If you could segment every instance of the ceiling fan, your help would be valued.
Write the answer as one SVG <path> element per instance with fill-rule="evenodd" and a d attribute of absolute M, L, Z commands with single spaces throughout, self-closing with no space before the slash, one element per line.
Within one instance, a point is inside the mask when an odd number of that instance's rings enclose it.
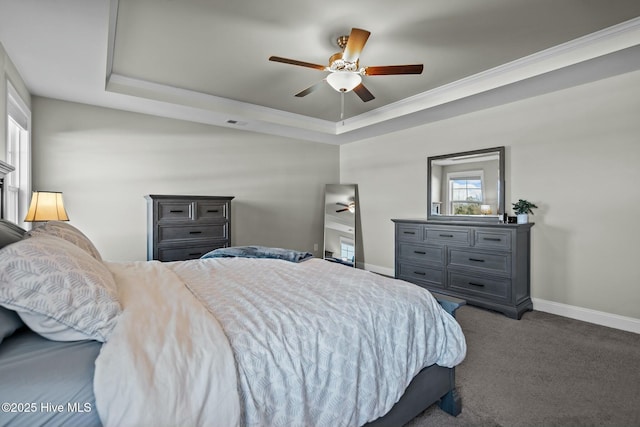
<path fill-rule="evenodd" d="M 347 204 L 338 202 L 339 203 L 335 203 L 340 206 L 345 206 L 343 207 L 345 208 L 336 210 L 337 213 L 348 211 L 351 213 L 354 213 L 355 211 L 355 203 L 353 202 L 351 202 Z"/>
<path fill-rule="evenodd" d="M 353 91 L 365 102 L 372 101 L 375 97 L 362 83 L 362 76 L 416 74 L 422 74 L 424 64 L 377 66 L 359 67 L 359 56 L 371 32 L 357 28 L 352 28 L 350 35 L 338 37 L 337 44 L 343 51 L 330 56 L 328 66 L 311 63 L 275 56 L 271 56 L 268 60 L 282 63 L 301 66 L 331 72 L 325 79 L 296 94 L 295 97 L 303 97 L 313 92 L 326 82 L 337 91 L 343 93 Z"/>

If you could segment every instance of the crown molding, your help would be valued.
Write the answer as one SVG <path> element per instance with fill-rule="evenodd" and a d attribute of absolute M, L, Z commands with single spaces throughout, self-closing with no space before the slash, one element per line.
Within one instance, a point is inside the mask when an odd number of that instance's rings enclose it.
<path fill-rule="evenodd" d="M 448 103 L 495 89 L 583 62 L 640 44 L 640 17 L 625 22 L 499 66 L 387 105 L 344 121 L 337 131 L 338 134 L 349 132 L 368 126 Z"/>
<path fill-rule="evenodd" d="M 231 120 L 246 125 L 250 124 L 254 126 L 270 124 L 287 128 L 297 128 L 328 135 L 335 134 L 335 123 L 328 121 L 234 100 L 200 92 L 166 85 L 122 75 L 112 72 L 107 81 L 106 87 L 107 91 L 161 102 L 157 110 L 162 111 L 172 105 L 180 107 L 187 107 L 190 111 L 197 110 L 202 113 L 197 115 L 203 118 L 210 115 L 205 123 L 219 125 L 225 125 Z M 184 117 L 177 111 L 177 118 L 194 121 L 192 117 Z M 171 111 L 167 110 L 163 114 L 172 115 Z"/>
<path fill-rule="evenodd" d="M 190 121 L 318 142 L 337 144 L 348 143 L 377 132 L 381 134 L 385 124 L 410 122 L 402 119 L 461 100 L 556 71 L 640 44 L 640 17 L 622 23 L 539 52 L 359 115 L 342 121 L 333 122 L 220 97 L 213 95 L 157 83 L 113 73 L 113 61 L 117 23 L 118 0 L 110 0 L 109 33 L 105 90 L 114 94 L 127 95 L 127 109 L 150 114 Z"/>
<path fill-rule="evenodd" d="M 109 13 L 107 31 L 107 51 L 106 66 L 105 89 L 106 89 L 112 73 L 115 44 L 115 40 L 117 25 L 117 17 L 119 4 L 119 0 L 110 0 L 109 5 Z"/>

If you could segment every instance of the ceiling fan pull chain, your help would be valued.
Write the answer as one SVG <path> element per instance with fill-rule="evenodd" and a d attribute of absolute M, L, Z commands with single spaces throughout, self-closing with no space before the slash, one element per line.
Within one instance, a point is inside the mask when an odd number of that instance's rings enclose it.
<path fill-rule="evenodd" d="M 345 92 L 341 92 L 341 111 L 340 120 L 343 120 L 344 118 L 344 96 Z"/>

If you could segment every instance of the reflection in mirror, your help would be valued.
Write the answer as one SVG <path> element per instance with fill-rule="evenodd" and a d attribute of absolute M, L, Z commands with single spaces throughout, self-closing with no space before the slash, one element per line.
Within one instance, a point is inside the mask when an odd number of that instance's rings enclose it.
<path fill-rule="evenodd" d="M 327 260 L 340 263 L 351 266 L 355 266 L 356 248 L 356 184 L 327 184 L 325 190 L 324 241 L 324 258 Z"/>
<path fill-rule="evenodd" d="M 428 162 L 428 219 L 471 220 L 483 221 L 488 220 L 495 220 L 504 210 L 504 147 L 493 148 L 429 157 Z"/>

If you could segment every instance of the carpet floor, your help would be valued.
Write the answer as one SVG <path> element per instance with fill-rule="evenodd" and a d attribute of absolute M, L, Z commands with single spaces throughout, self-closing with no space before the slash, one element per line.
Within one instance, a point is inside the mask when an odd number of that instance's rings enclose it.
<path fill-rule="evenodd" d="M 595 426 L 640 427 L 640 335 L 575 320 L 538 311 L 526 312 L 520 321 L 508 318 L 501 314 L 465 305 L 457 311 L 457 318 L 465 333 L 468 349 L 465 361 L 456 368 L 456 384 L 462 399 L 462 413 L 457 417 L 450 416 L 434 405 L 406 426 L 413 427 L 501 426 L 506 427 L 529 426 Z"/>

